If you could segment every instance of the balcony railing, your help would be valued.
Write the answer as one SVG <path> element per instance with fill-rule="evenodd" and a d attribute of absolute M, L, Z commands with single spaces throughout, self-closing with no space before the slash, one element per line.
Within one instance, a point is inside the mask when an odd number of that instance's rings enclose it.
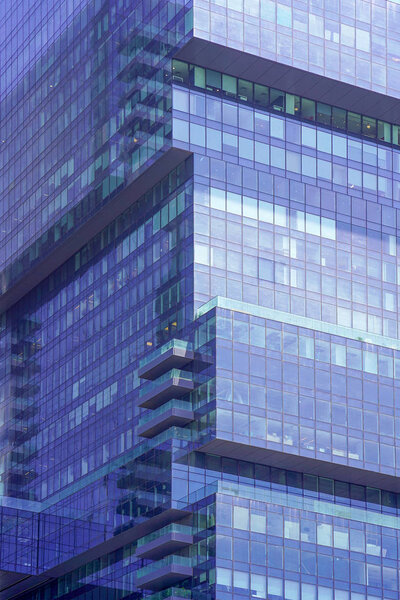
<path fill-rule="evenodd" d="M 139 364 L 139 369 L 138 374 L 140 378 L 153 379 L 159 376 L 166 371 L 172 368 L 180 368 L 186 365 L 194 359 L 193 347 L 191 343 L 183 340 L 173 339 L 143 358 Z"/>
<path fill-rule="evenodd" d="M 193 376 L 190 372 L 173 368 L 153 381 L 146 382 L 139 391 L 139 406 L 152 409 L 156 408 L 175 397 L 179 397 L 188 393 L 194 389 Z"/>
<path fill-rule="evenodd" d="M 190 590 L 182 588 L 171 587 L 160 591 L 150 595 L 151 596 L 146 596 L 146 600 L 165 600 L 173 598 L 178 598 L 191 599 L 192 595 Z"/>
<path fill-rule="evenodd" d="M 170 555 L 166 557 L 142 568 L 137 571 L 136 579 L 137 587 L 156 590 L 172 586 L 177 583 L 193 576 L 193 558 L 176 555 Z"/>
<path fill-rule="evenodd" d="M 189 526 L 176 523 L 172 523 L 139 539 L 137 543 L 136 553 L 138 557 L 145 558 L 149 558 L 156 560 L 189 546 L 193 543 L 192 528 Z"/>
<path fill-rule="evenodd" d="M 145 414 L 140 418 L 137 431 L 138 435 L 149 438 L 153 437 L 171 426 L 182 426 L 194 420 L 194 414 L 192 410 L 192 406 L 189 402 L 173 398 L 153 411 Z"/>
<path fill-rule="evenodd" d="M 183 525 L 179 523 L 172 523 L 141 538 L 137 542 L 137 547 L 138 549 L 142 546 L 154 541 L 159 538 L 171 533 L 178 533 L 186 535 L 192 535 L 192 527 L 188 525 Z"/>

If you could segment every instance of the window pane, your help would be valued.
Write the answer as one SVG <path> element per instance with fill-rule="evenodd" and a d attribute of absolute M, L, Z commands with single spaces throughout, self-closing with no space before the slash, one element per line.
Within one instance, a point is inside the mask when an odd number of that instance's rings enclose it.
<path fill-rule="evenodd" d="M 208 69 L 206 69 L 206 85 L 207 89 L 214 91 L 220 91 L 221 89 L 221 74 L 215 71 Z"/>
<path fill-rule="evenodd" d="M 193 69 L 193 82 L 195 86 L 200 88 L 205 89 L 205 70 L 204 68 L 195 66 Z"/>
<path fill-rule="evenodd" d="M 386 142 L 391 143 L 391 125 L 388 123 L 380 121 L 378 121 L 378 130 L 377 134 L 378 138 L 379 139 Z"/>
<path fill-rule="evenodd" d="M 312 121 L 315 121 L 315 102 L 311 100 L 305 99 L 303 97 L 302 102 L 302 112 L 301 114 L 302 118 Z"/>
<path fill-rule="evenodd" d="M 239 99 L 240 99 L 247 102 L 252 102 L 253 100 L 253 85 L 252 83 L 245 80 L 239 79 L 238 82 L 238 93 Z"/>
<path fill-rule="evenodd" d="M 225 95 L 229 97 L 236 97 L 237 93 L 237 79 L 234 77 L 227 75 L 223 75 L 222 80 L 222 88 L 224 92 Z"/>
<path fill-rule="evenodd" d="M 182 83 L 189 84 L 189 65 L 186 63 L 177 60 L 173 60 L 172 67 L 172 76 L 173 80 Z"/>
<path fill-rule="evenodd" d="M 393 125 L 393 144 L 400 146 L 400 126 L 397 125 Z"/>
<path fill-rule="evenodd" d="M 299 116 L 300 114 L 300 98 L 301 97 L 290 94 L 286 94 L 286 112 L 289 114 Z"/>
<path fill-rule="evenodd" d="M 348 131 L 353 133 L 360 134 L 361 132 L 361 115 L 360 115 L 356 113 L 348 112 Z"/>
<path fill-rule="evenodd" d="M 368 136 L 366 137 L 376 138 L 376 120 L 368 117 L 363 116 L 362 121 L 362 131 L 363 135 Z"/>
<path fill-rule="evenodd" d="M 282 112 L 284 111 L 285 105 L 285 101 L 284 94 L 282 91 L 271 88 L 270 91 L 270 108 L 277 111 Z"/>
<path fill-rule="evenodd" d="M 269 88 L 265 86 L 257 84 L 255 84 L 254 95 L 254 100 L 256 104 L 264 107 L 268 107 L 269 101 Z"/>
<path fill-rule="evenodd" d="M 320 123 L 331 126 L 332 107 L 329 106 L 325 104 L 317 102 L 317 121 Z"/>
<path fill-rule="evenodd" d="M 332 123 L 333 127 L 344 130 L 345 128 L 346 130 L 346 111 L 342 109 L 333 107 L 332 110 Z"/>

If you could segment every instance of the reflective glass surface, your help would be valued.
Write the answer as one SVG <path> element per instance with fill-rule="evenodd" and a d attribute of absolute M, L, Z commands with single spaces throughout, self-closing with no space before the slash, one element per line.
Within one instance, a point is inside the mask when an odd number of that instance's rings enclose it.
<path fill-rule="evenodd" d="M 169 147 L 171 127 L 168 116 L 171 103 L 171 91 L 164 74 L 173 50 L 181 44 L 190 30 L 190 14 L 184 0 L 141 2 L 88 0 L 84 2 L 51 2 L 52 8 L 48 15 L 41 10 L 42 3 L 34 3 L 29 17 L 21 31 L 15 31 L 21 9 L 4 21 L 3 30 L 12 31 L 12 41 L 0 50 L 4 69 L 2 80 L 0 143 L 1 194 L 3 199 L 0 209 L 0 247 L 1 293 L 8 289 L 77 227 L 95 215 L 104 205 Z M 158 36 L 157 49 L 153 44 L 153 36 Z M 16 66 L 20 78 L 12 77 Z"/>
<path fill-rule="evenodd" d="M 194 0 L 195 35 L 205 40 L 310 72 L 398 98 L 400 97 L 399 60 L 400 56 L 399 49 L 400 12 L 398 0 L 379 2 L 375 0 L 347 0 L 343 2 L 336 0 L 306 0 L 302 1 L 266 0 Z"/>
<path fill-rule="evenodd" d="M 308 122 L 315 122 L 330 128 L 344 131 L 395 146 L 400 146 L 400 126 L 366 116 L 323 103 L 315 101 L 262 85 L 181 61 L 172 60 L 172 81 L 176 83 L 195 88 L 204 89 L 215 94 L 242 103 L 255 106 L 261 110 L 268 110 L 269 112 L 284 113 Z"/>
<path fill-rule="evenodd" d="M 385 106 L 400 96 L 400 1 L 388 0 L 54 0 L 17 2 L 0 4 L 0 292 L 13 294 L 23 282 L 26 290 L 0 317 L 0 600 L 178 600 L 395 600 L 399 599 L 400 463 L 400 306 L 400 159 L 398 115 L 373 104 L 374 92 L 386 95 Z M 345 110 L 330 102 L 325 89 L 335 81 L 349 84 Z M 302 97 L 289 93 L 294 78 L 304 76 Z M 305 81 L 317 82 L 308 96 Z M 79 248 L 70 244 L 80 234 Z"/>

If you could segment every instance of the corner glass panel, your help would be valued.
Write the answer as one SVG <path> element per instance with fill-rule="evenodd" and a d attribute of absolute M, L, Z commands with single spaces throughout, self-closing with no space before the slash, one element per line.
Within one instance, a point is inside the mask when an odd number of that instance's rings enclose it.
<path fill-rule="evenodd" d="M 359 134 L 361 133 L 361 115 L 356 113 L 348 112 L 348 121 L 347 125 L 348 131 L 352 133 Z"/>
<path fill-rule="evenodd" d="M 283 92 L 282 91 L 271 88 L 270 91 L 270 108 L 276 111 L 280 112 L 284 112 L 285 108 L 285 96 Z"/>
<path fill-rule="evenodd" d="M 253 100 L 253 84 L 250 82 L 242 79 L 238 79 L 238 96 L 240 100 L 247 102 L 252 102 Z"/>
<path fill-rule="evenodd" d="M 267 108 L 269 104 L 269 88 L 266 86 L 255 84 L 254 89 L 254 103 L 265 108 Z"/>
<path fill-rule="evenodd" d="M 173 81 L 180 83 L 185 83 L 183 84 L 189 85 L 189 65 L 181 61 L 173 60 L 172 67 L 172 77 Z"/>
<path fill-rule="evenodd" d="M 302 105 L 301 114 L 302 118 L 303 118 L 310 121 L 315 121 L 315 103 L 314 101 L 303 98 L 302 101 Z"/>
<path fill-rule="evenodd" d="M 362 134 L 367 137 L 369 137 L 375 139 L 377 134 L 377 127 L 376 120 L 368 117 L 363 116 L 362 121 Z"/>
<path fill-rule="evenodd" d="M 286 113 L 297 116 L 300 116 L 301 105 L 301 101 L 300 97 L 292 94 L 291 94 L 286 93 Z"/>
<path fill-rule="evenodd" d="M 333 127 L 338 129 L 345 130 L 346 128 L 346 110 L 334 107 L 332 109 L 332 125 Z"/>
<path fill-rule="evenodd" d="M 332 107 L 328 105 L 318 102 L 317 105 L 317 122 L 326 125 L 330 126 L 331 125 L 332 113 Z"/>

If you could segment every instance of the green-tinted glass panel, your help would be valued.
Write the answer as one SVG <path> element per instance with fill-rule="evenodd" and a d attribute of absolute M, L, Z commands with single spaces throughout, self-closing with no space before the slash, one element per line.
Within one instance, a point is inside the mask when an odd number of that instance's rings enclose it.
<path fill-rule="evenodd" d="M 393 135 L 393 144 L 400 146 L 400 126 L 396 125 L 393 125 L 392 129 Z"/>
<path fill-rule="evenodd" d="M 258 105 L 267 108 L 269 104 L 269 88 L 266 86 L 255 84 L 254 89 L 254 102 Z"/>
<path fill-rule="evenodd" d="M 237 78 L 227 75 L 223 74 L 222 77 L 222 89 L 225 95 L 229 97 L 236 98 L 237 94 Z"/>
<path fill-rule="evenodd" d="M 205 69 L 201 67 L 195 66 L 194 66 L 192 71 L 193 77 L 193 82 L 195 87 L 199 87 L 200 88 L 205 89 L 206 85 L 206 82 Z"/>
<path fill-rule="evenodd" d="M 286 112 L 291 115 L 300 116 L 301 106 L 301 101 L 300 97 L 292 94 L 291 94 L 286 93 Z"/>
<path fill-rule="evenodd" d="M 177 60 L 172 60 L 172 76 L 174 81 L 217 92 L 223 92 L 223 96 L 240 99 L 244 102 L 253 103 L 260 107 L 279 112 L 284 112 L 308 121 L 314 121 L 341 130 L 400 146 L 400 126 L 381 121 L 323 103 L 317 102 L 265 86 L 241 79 L 209 69 L 200 67 Z"/>
<path fill-rule="evenodd" d="M 323 103 L 318 102 L 317 105 L 317 122 L 326 125 L 330 126 L 331 125 L 332 113 L 332 107 Z"/>
<path fill-rule="evenodd" d="M 378 489 L 367 487 L 366 490 L 366 501 L 373 504 L 381 504 L 381 491 Z"/>
<path fill-rule="evenodd" d="M 334 492 L 334 481 L 331 479 L 320 477 L 318 481 L 319 485 L 319 491 L 320 495 L 325 494 L 329 496 L 333 496 Z"/>
<path fill-rule="evenodd" d="M 302 118 L 303 118 L 310 121 L 315 121 L 315 103 L 314 101 L 303 98 L 302 100 L 301 113 Z"/>
<path fill-rule="evenodd" d="M 172 65 L 172 75 L 173 81 L 180 83 L 189 84 L 189 65 L 181 61 L 173 60 Z"/>
<path fill-rule="evenodd" d="M 393 493 L 389 491 L 383 491 L 381 492 L 382 496 L 382 504 L 385 506 L 392 508 L 396 508 L 397 506 L 397 501 L 396 494 Z"/>
<path fill-rule="evenodd" d="M 365 502 L 365 488 L 362 486 L 354 484 L 350 484 L 350 493 L 351 497 L 353 500 L 357 500 L 360 502 Z"/>
<path fill-rule="evenodd" d="M 210 69 L 206 69 L 206 88 L 213 91 L 220 91 L 222 86 L 222 80 L 221 73 L 214 71 Z"/>
<path fill-rule="evenodd" d="M 376 120 L 368 117 L 363 116 L 362 121 L 362 134 L 368 137 L 375 139 L 377 134 L 377 127 Z"/>
<path fill-rule="evenodd" d="M 391 134 L 391 130 L 392 128 L 390 124 L 382 121 L 378 121 L 377 130 L 377 137 L 379 140 L 387 142 L 387 143 L 391 143 L 392 139 Z"/>
<path fill-rule="evenodd" d="M 361 115 L 357 113 L 349 112 L 348 111 L 347 127 L 349 132 L 357 134 L 361 134 Z"/>
<path fill-rule="evenodd" d="M 334 483 L 334 491 L 335 495 L 340 497 L 347 498 L 349 497 L 349 484 L 344 482 L 336 481 Z"/>
<path fill-rule="evenodd" d="M 238 95 L 239 99 L 240 99 L 247 102 L 252 102 L 253 100 L 253 84 L 250 82 L 242 79 L 238 79 Z"/>
<path fill-rule="evenodd" d="M 284 112 L 285 108 L 285 97 L 284 93 L 280 90 L 278 90 L 271 88 L 270 91 L 270 108 L 271 108 L 276 111 L 280 112 Z"/>
<path fill-rule="evenodd" d="M 346 128 L 346 111 L 342 109 L 334 107 L 332 109 L 332 125 L 333 127 L 338 129 L 345 130 Z"/>

